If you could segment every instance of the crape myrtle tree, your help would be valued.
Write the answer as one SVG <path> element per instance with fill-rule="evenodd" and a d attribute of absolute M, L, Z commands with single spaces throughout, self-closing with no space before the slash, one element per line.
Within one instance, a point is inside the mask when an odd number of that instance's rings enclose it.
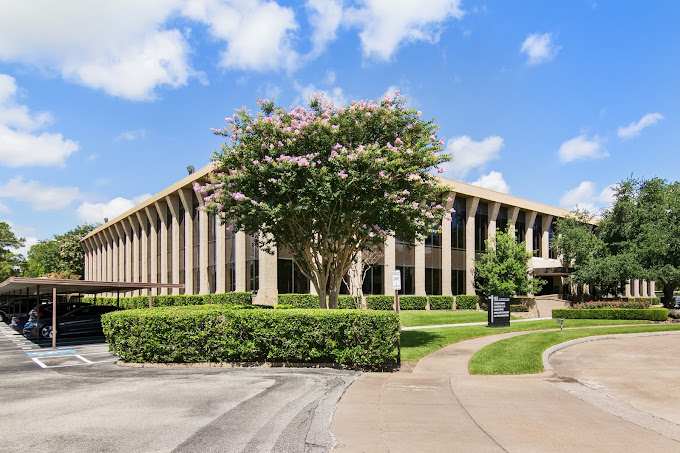
<path fill-rule="evenodd" d="M 41 241 L 30 248 L 28 252 L 28 258 L 25 264 L 22 274 L 28 277 L 34 277 L 47 276 L 52 278 L 79 279 L 84 278 L 84 251 L 80 242 L 87 234 L 95 229 L 96 225 L 84 224 L 77 227 L 61 235 L 55 235 L 52 239 Z"/>
<path fill-rule="evenodd" d="M 436 137 L 437 127 L 433 120 L 421 121 L 421 112 L 405 108 L 405 101 L 397 92 L 394 97 L 386 97 L 380 101 L 353 101 L 349 106 L 337 107 L 318 93 L 310 98 L 308 110 L 302 107 L 283 109 L 268 100 L 258 101 L 261 112 L 253 114 L 244 107 L 227 120 L 227 127 L 213 132 L 228 139 L 214 158 L 215 170 L 209 182 L 193 187 L 204 199 L 207 212 L 218 215 L 222 223 L 253 236 L 260 247 L 271 253 L 275 247 L 284 247 L 292 253 L 296 265 L 311 282 L 318 293 L 321 308 L 336 308 L 341 282 L 359 253 L 382 243 L 388 235 L 396 235 L 405 240 L 422 240 L 429 227 L 449 214 L 442 205 L 441 196 L 446 190 L 430 172 L 450 158 L 441 153 L 444 143 Z"/>
<path fill-rule="evenodd" d="M 502 296 L 512 296 L 538 293 L 546 282 L 542 279 L 531 277 L 529 273 L 528 260 L 532 257 L 532 253 L 527 251 L 525 242 L 518 243 L 515 237 L 511 232 L 513 225 L 509 225 L 506 231 L 496 229 L 496 235 L 486 240 L 486 251 L 475 261 L 474 272 L 474 280 L 476 292 L 484 299 L 488 299 L 491 295 Z"/>
<path fill-rule="evenodd" d="M 664 293 L 663 304 L 671 307 L 674 288 L 680 287 L 680 183 L 676 182 L 672 183 L 660 178 L 650 179 L 629 179 L 618 184 L 615 190 L 615 201 L 604 213 L 598 228 L 602 238 L 613 255 L 632 257 L 639 268 L 632 277 L 652 280 L 662 284 Z"/>

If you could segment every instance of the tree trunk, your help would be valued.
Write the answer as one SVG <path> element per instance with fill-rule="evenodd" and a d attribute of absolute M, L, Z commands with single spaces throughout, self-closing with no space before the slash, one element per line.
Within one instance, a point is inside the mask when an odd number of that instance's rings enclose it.
<path fill-rule="evenodd" d="M 664 286 L 663 293 L 664 294 L 663 301 L 663 306 L 670 309 L 674 307 L 673 296 L 673 294 L 675 286 L 674 284 L 664 282 Z"/>

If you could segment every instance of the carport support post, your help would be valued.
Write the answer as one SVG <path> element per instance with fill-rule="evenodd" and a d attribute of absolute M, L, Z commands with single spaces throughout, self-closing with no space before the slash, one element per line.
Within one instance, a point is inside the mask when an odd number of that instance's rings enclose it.
<path fill-rule="evenodd" d="M 148 298 L 149 308 L 152 308 L 152 295 L 151 288 L 148 288 Z"/>
<path fill-rule="evenodd" d="M 117 294 L 117 308 L 121 307 L 120 306 L 119 303 L 120 296 L 120 292 L 118 289 Z"/>
<path fill-rule="evenodd" d="M 57 291 L 56 287 L 53 287 L 52 294 L 53 301 L 52 320 L 52 348 L 56 350 L 57 327 Z"/>
<path fill-rule="evenodd" d="M 40 327 L 39 329 L 40 321 L 40 289 L 39 284 L 36 288 L 37 307 L 36 312 L 36 341 L 40 341 Z M 27 306 L 28 304 L 30 309 L 29 288 L 27 288 L 26 293 Z"/>

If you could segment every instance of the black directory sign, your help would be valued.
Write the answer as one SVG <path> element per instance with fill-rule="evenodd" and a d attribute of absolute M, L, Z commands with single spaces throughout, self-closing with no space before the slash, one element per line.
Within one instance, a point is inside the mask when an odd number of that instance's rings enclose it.
<path fill-rule="evenodd" d="M 488 327 L 506 327 L 510 326 L 510 297 L 496 296 L 491 296 L 489 301 L 488 312 Z"/>

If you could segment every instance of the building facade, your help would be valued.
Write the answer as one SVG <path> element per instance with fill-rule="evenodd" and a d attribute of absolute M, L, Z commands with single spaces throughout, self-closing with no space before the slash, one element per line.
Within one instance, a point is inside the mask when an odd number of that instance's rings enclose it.
<path fill-rule="evenodd" d="M 82 242 L 85 252 L 85 279 L 118 282 L 184 283 L 184 289 L 160 289 L 160 295 L 172 291 L 176 294 L 202 294 L 238 291 L 254 291 L 256 303 L 275 305 L 278 293 L 307 293 L 315 291 L 308 280 L 297 270 L 290 253 L 281 247 L 273 255 L 258 249 L 252 238 L 242 232 L 232 233 L 213 216 L 202 210 L 203 199 L 194 193 L 193 184 L 204 182 L 213 167 L 208 165 L 91 232 Z M 440 230 L 432 232 L 423 242 L 409 244 L 390 236 L 376 253 L 371 254 L 370 267 L 363 282 L 363 294 L 392 294 L 391 275 L 394 270 L 401 270 L 403 294 L 426 295 L 474 294 L 473 270 L 475 259 L 485 249 L 485 240 L 510 224 L 514 225 L 517 241 L 525 241 L 528 250 L 534 254 L 529 263 L 531 273 L 548 281 L 541 294 L 563 295 L 576 290 L 587 292 L 587 288 L 573 289 L 563 284 L 567 272 L 551 247 L 556 219 L 569 215 L 569 211 L 460 182 L 439 178 L 453 190 L 448 195 L 452 200 L 447 207 L 456 209 L 451 221 L 443 220 Z M 654 294 L 654 282 L 632 280 L 626 287 L 626 297 L 646 297 Z M 348 281 L 349 287 L 362 283 Z M 349 290 L 343 284 L 343 293 Z"/>

